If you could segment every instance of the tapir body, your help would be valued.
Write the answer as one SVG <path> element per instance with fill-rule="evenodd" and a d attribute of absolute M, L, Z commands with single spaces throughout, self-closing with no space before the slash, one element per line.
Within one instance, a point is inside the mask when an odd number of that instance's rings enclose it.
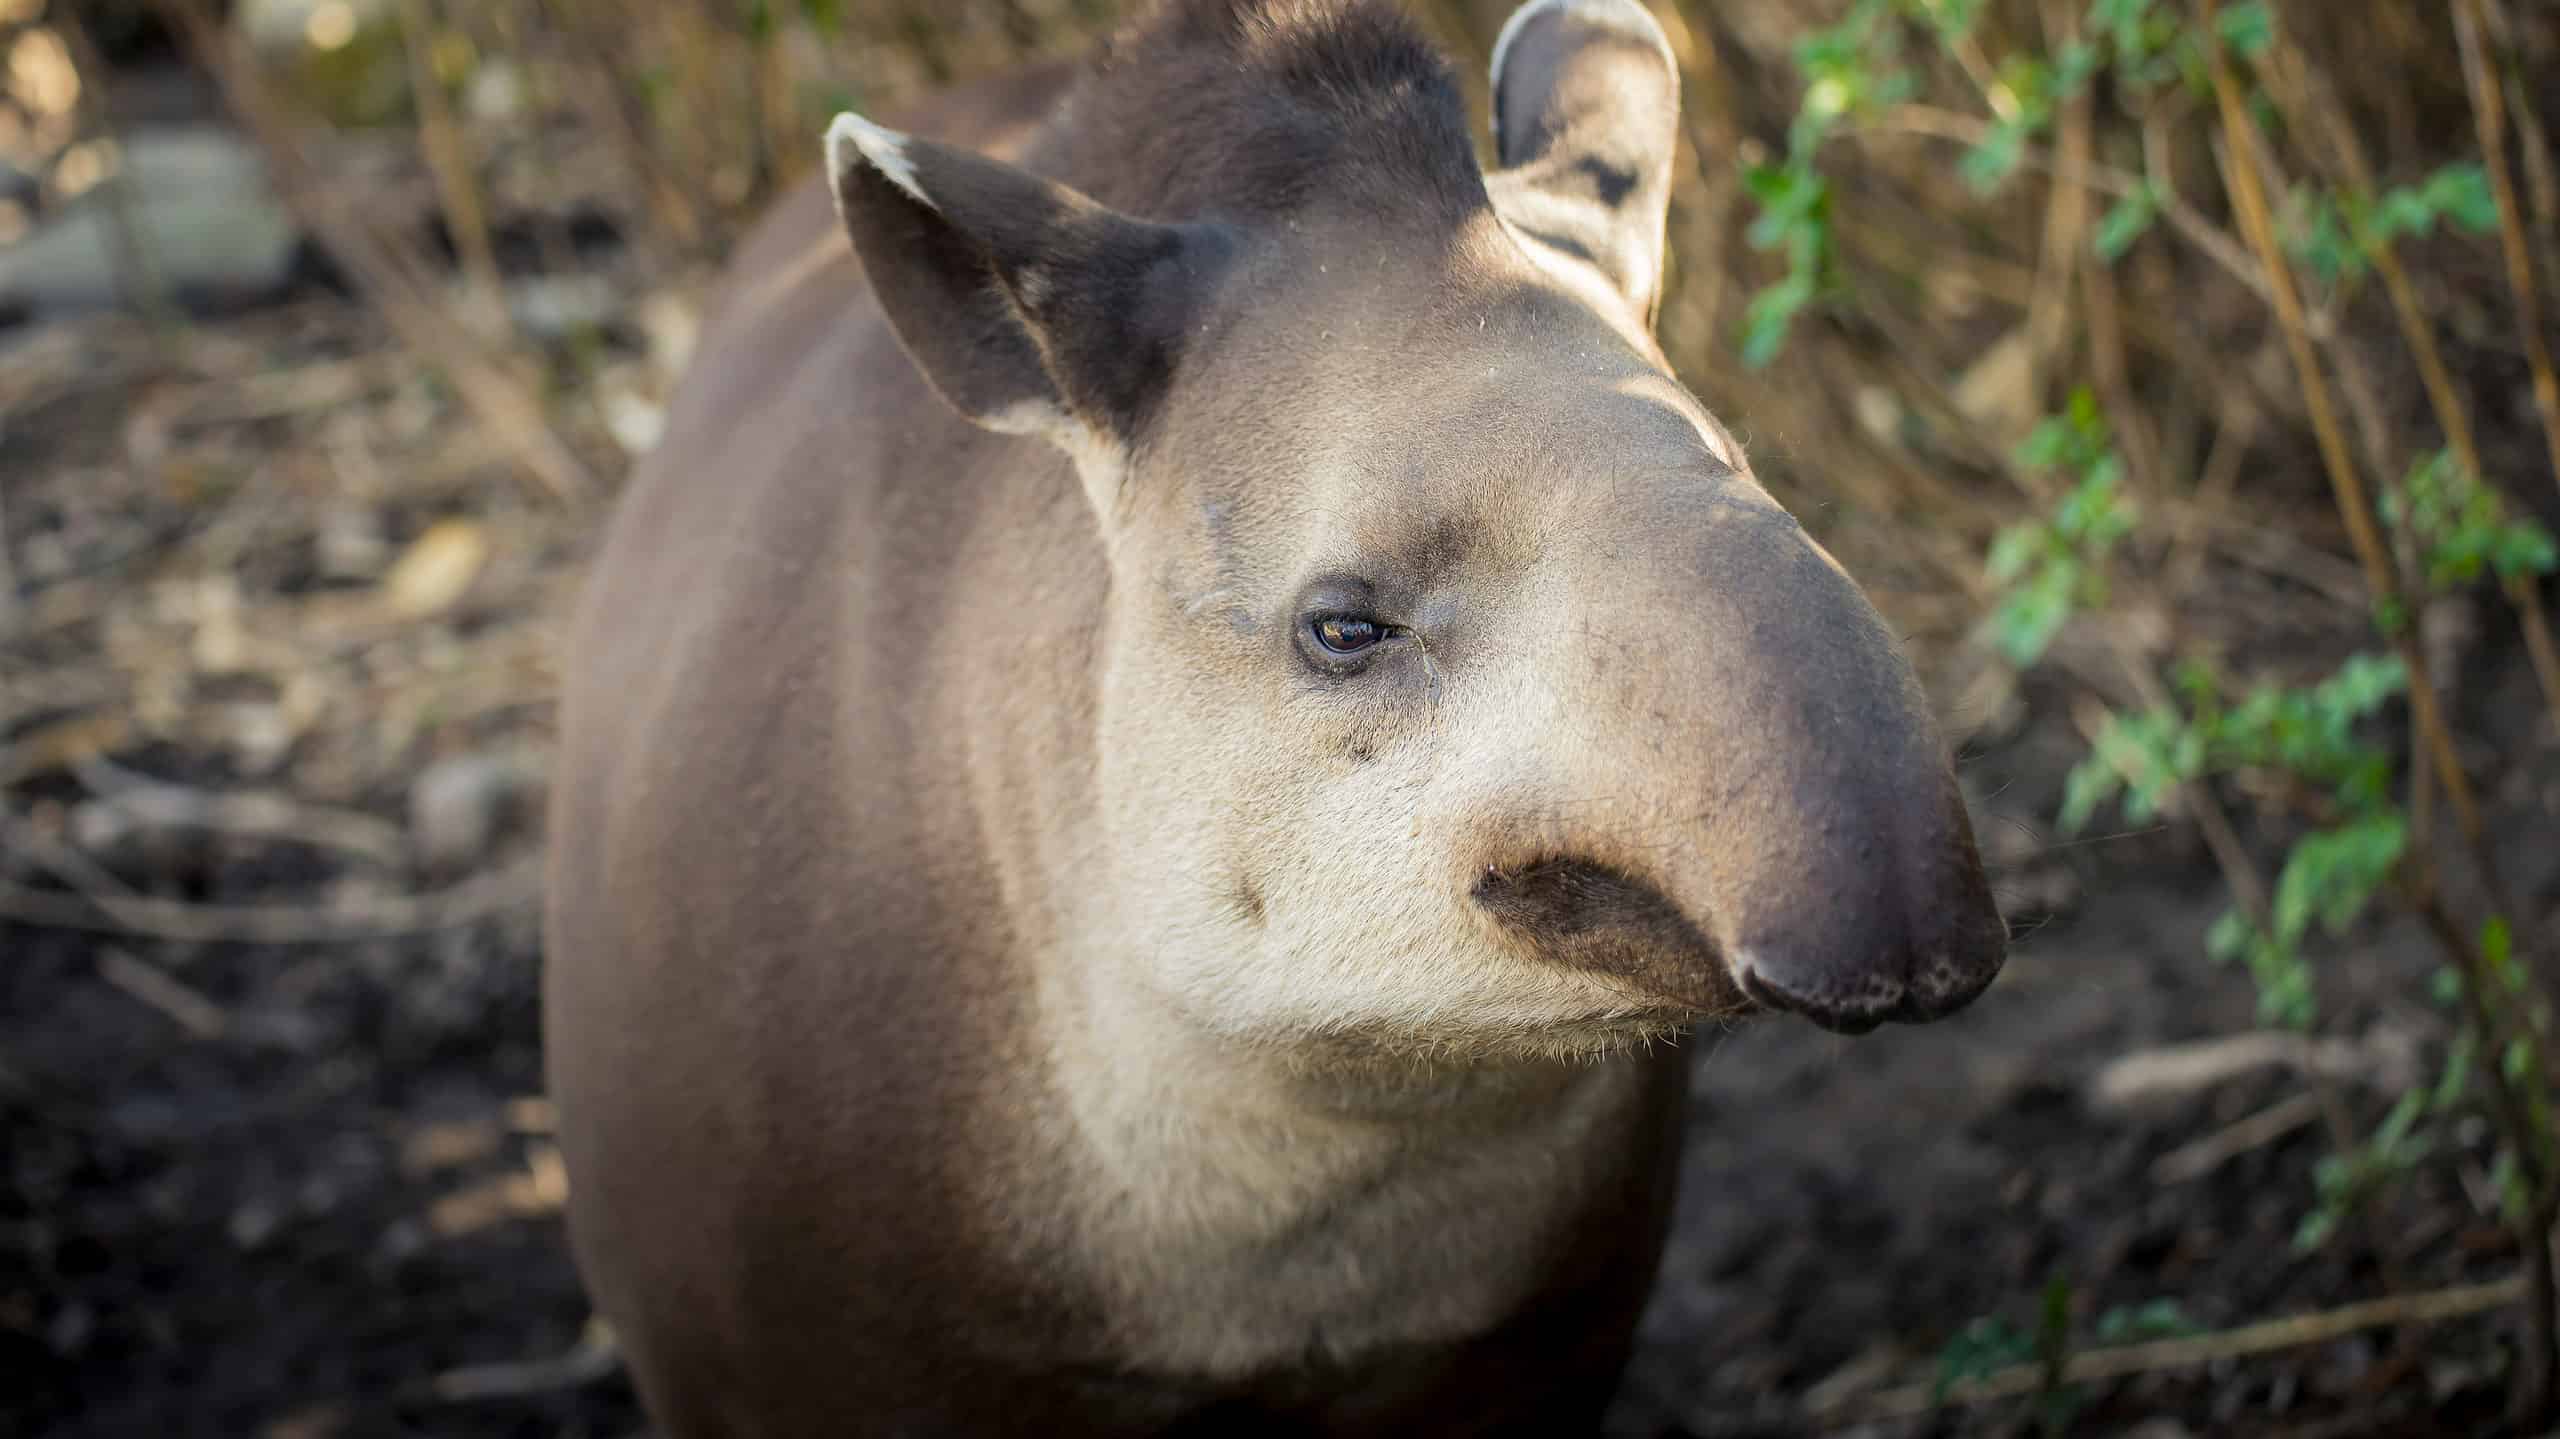
<path fill-rule="evenodd" d="M 1670 373 L 1653 341 L 1678 90 L 1664 36 L 1631 0 L 1537 0 L 1512 20 L 1495 59 L 1495 170 L 1481 170 L 1446 67 L 1384 0 L 1170 0 L 1090 61 L 945 100 L 893 131 L 849 115 L 829 133 L 828 167 L 742 248 L 655 451 L 615 518 L 570 641 L 547 932 L 546 1033 L 580 1263 L 660 1427 L 673 1438 L 868 1434 L 1552 1434 L 1590 1431 L 1613 1386 L 1662 1243 L 1684 1084 L 1674 1038 L 1699 1021 L 1788 1008 L 1845 1031 L 1946 1012 L 1990 982 L 2004 945 L 1945 756 L 1907 663 L 1855 587 L 1753 480 L 1739 446 Z"/>

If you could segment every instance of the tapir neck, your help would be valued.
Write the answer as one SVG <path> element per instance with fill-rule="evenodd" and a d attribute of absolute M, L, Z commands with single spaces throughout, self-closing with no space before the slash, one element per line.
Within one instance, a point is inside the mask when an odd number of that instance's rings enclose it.
<path fill-rule="evenodd" d="M 1474 1331 L 1520 1302 L 1577 1244 L 1575 1221 L 1600 1189 L 1626 1183 L 1625 1154 L 1650 1121 L 1664 1072 L 1654 1060 L 1625 1056 L 1593 1063 L 1487 1063 L 1428 1069 L 1402 1061 L 1369 1065 L 1222 1038 L 1148 991 L 1130 964 L 1090 951 L 1079 966 L 1051 972 L 1040 1007 L 1075 1150 L 1077 1226 L 1125 1328 L 1120 1342 L 1170 1369 L 1245 1374 L 1318 1346 L 1341 1357 Z"/>

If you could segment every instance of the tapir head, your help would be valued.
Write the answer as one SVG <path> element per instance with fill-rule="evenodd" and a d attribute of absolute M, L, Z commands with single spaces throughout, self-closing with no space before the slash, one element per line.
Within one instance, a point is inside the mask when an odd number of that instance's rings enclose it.
<path fill-rule="evenodd" d="M 1445 68 L 1378 0 L 1179 0 L 1125 39 L 1074 101 L 1078 135 L 1012 166 L 842 117 L 828 137 L 833 185 L 856 251 L 905 348 L 944 399 L 982 427 L 1048 439 L 1073 459 L 1112 578 L 1097 635 L 1090 713 L 1095 816 L 1061 820 L 1082 937 L 1204 1025 L 1253 1043 L 1356 1044 L 1423 1055 L 1588 1054 L 1765 1006 L 1846 1031 L 1949 1013 L 1993 980 L 2006 944 L 1949 762 L 1909 663 L 1859 588 L 1761 487 L 1728 431 L 1670 375 L 1649 331 L 1660 288 L 1679 93 L 1665 36 L 1634 0 L 1533 0 L 1505 28 L 1493 66 L 1495 172 L 1481 170 Z"/>

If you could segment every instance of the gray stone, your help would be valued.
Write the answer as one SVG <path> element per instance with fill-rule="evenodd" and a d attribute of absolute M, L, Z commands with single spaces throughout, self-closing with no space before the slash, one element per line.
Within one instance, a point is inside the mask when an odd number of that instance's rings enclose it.
<path fill-rule="evenodd" d="M 453 756 L 430 765 L 413 783 L 409 798 L 410 831 L 420 862 L 430 870 L 455 871 L 485 863 L 489 853 L 512 826 L 528 817 L 545 780 L 540 758 L 531 753 L 505 750 Z"/>
<path fill-rule="evenodd" d="M 121 173 L 44 220 L 20 243 L 0 252 L 0 304 L 22 304 L 39 312 L 117 304 L 124 293 L 107 187 L 121 185 L 138 238 L 168 293 L 248 299 L 277 292 L 290 277 L 299 232 L 268 184 L 263 159 L 244 139 L 220 129 L 192 127 L 132 132 L 125 137 Z"/>

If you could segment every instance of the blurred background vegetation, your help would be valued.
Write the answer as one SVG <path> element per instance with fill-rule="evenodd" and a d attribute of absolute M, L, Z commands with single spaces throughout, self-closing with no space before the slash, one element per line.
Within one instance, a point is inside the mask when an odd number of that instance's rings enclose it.
<path fill-rule="evenodd" d="M 1812 1200 L 1858 1158 L 1746 1149 L 1804 1215 L 1783 1270 L 1706 1198 L 1691 1200 L 1620 1421 L 1630 1432 L 2076 1432 L 2535 1433 L 2552 1418 L 2552 987 L 2560 972 L 2560 662 L 2546 614 L 2560 510 L 2560 186 L 2545 118 L 2560 110 L 2560 11 L 2544 0 L 1647 0 L 1674 40 L 1687 90 L 1664 351 L 1907 636 L 1940 702 L 2022 943 L 2001 1009 L 1961 1042 L 2027 1057 L 1940 1104 L 1994 1170 L 1843 1216 Z M 1086 49 L 1133 7 L 1109 0 L 0 0 L 0 1014 L 8 1227 L 0 1326 L 34 1428 L 109 1433 L 188 1413 L 225 1433 L 624 1432 L 632 1414 L 558 1252 L 558 1193 L 532 1038 L 532 927 L 554 623 L 612 492 L 650 444 L 726 247 L 815 160 L 823 121 Z M 1783 1109 L 1722 1059 L 1700 1094 L 1818 1129 L 1902 1097 L 1826 1058 Z M 1407 0 L 1457 61 L 1473 106 L 1508 0 Z"/>

